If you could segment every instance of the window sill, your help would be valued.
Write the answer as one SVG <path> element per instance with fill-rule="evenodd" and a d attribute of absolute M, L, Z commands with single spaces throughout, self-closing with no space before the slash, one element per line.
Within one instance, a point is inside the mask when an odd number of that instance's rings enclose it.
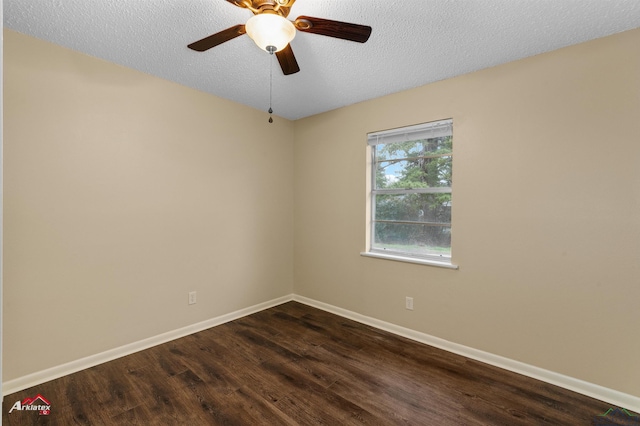
<path fill-rule="evenodd" d="M 362 256 L 383 259 L 403 262 L 419 264 L 457 270 L 459 268 L 458 265 L 446 262 L 441 262 L 433 260 L 411 257 L 396 255 L 392 255 L 384 253 L 370 252 L 361 252 L 360 255 Z"/>

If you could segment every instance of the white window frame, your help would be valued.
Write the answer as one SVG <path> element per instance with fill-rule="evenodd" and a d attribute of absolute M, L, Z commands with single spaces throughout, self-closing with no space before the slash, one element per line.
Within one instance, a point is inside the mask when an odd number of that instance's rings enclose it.
<path fill-rule="evenodd" d="M 405 189 L 377 189 L 375 184 L 377 163 L 375 152 L 375 145 L 403 142 L 410 140 L 425 139 L 453 135 L 453 119 L 448 119 L 371 133 L 367 135 L 368 150 L 370 161 L 367 169 L 368 177 L 367 190 L 368 194 L 367 201 L 368 205 L 367 212 L 367 251 L 360 254 L 370 257 L 436 266 L 454 269 L 458 269 L 458 265 L 452 264 L 450 255 L 435 255 L 411 253 L 391 250 L 384 250 L 373 248 L 375 225 L 375 199 L 377 194 L 408 194 L 419 193 L 423 194 L 444 193 L 453 193 L 452 187 L 409 188 Z M 453 162 L 453 151 L 451 157 Z"/>

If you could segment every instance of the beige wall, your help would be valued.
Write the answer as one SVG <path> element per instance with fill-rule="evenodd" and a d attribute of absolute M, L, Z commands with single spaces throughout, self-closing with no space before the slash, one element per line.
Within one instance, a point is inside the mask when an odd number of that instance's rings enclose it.
<path fill-rule="evenodd" d="M 5 154 L 4 285 L 4 380 L 9 380 L 291 293 L 295 293 L 455 342 L 640 396 L 640 343 L 636 337 L 640 318 L 637 301 L 640 297 L 640 81 L 640 29 L 341 109 L 292 123 L 282 119 L 268 126 L 264 113 L 5 30 L 4 133 Z M 454 208 L 453 255 L 459 271 L 361 257 L 365 240 L 366 132 L 450 117 L 454 119 Z M 186 306 L 187 291 L 198 290 L 198 304 Z M 415 311 L 404 310 L 404 296 L 415 297 Z"/>
<path fill-rule="evenodd" d="M 295 293 L 455 342 L 638 396 L 640 392 L 640 308 L 640 69 L 640 30 L 636 30 L 444 81 L 311 117 L 295 122 Z M 461 267 L 456 271 L 358 256 L 365 249 L 366 167 L 366 132 L 448 118 L 454 118 L 453 260 Z M 415 311 L 404 309 L 404 296 L 414 297 Z"/>
<path fill-rule="evenodd" d="M 282 118 L 269 125 L 265 113 L 13 32 L 5 29 L 4 93 L 5 205 L 4 230 L 4 380 L 9 380 L 289 294 L 293 292 L 293 182 L 293 123 Z M 197 305 L 187 306 L 187 293 L 197 290 Z"/>

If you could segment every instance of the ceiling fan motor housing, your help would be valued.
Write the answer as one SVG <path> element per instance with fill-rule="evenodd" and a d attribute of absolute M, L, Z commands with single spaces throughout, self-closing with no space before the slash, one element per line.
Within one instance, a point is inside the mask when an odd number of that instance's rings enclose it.
<path fill-rule="evenodd" d="M 291 7 L 295 0 L 227 0 L 237 6 L 251 10 L 255 15 L 267 12 L 272 12 L 286 18 L 289 14 Z"/>

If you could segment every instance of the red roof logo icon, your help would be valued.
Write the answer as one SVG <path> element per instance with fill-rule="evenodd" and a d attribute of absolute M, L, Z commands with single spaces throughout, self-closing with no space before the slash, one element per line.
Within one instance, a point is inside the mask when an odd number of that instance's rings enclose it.
<path fill-rule="evenodd" d="M 42 405 L 46 405 L 50 406 L 51 404 L 47 399 L 40 394 L 39 394 L 32 398 L 26 398 L 20 403 L 24 406 L 25 405 L 30 405 L 37 404 L 40 400 Z"/>

